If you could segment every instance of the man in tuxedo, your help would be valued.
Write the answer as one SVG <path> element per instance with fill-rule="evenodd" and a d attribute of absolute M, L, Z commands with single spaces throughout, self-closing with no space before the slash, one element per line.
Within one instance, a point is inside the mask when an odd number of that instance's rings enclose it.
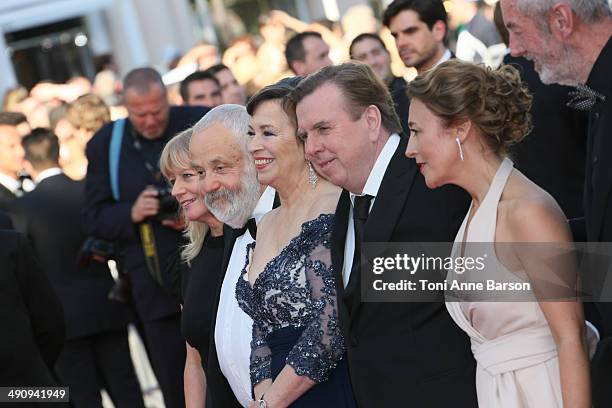
<path fill-rule="evenodd" d="M 16 126 L 0 123 L 0 210 L 8 210 L 10 203 L 18 196 L 23 194 L 23 192 L 19 178 L 19 174 L 23 167 L 24 152 L 21 143 L 21 137 Z"/>
<path fill-rule="evenodd" d="M 386 83 L 395 104 L 395 110 L 399 117 L 403 132 L 407 136 L 409 133 L 407 121 L 408 119 L 408 106 L 406 94 L 406 81 L 401 77 L 394 76 L 391 67 L 391 56 L 382 39 L 378 34 L 372 33 L 363 33 L 354 38 L 349 47 L 349 54 L 351 59 L 365 63 L 375 72 L 378 77 Z"/>
<path fill-rule="evenodd" d="M 476 407 L 475 366 L 467 336 L 455 325 L 442 302 L 363 302 L 361 296 L 362 279 L 359 247 L 365 242 L 452 242 L 468 207 L 468 195 L 452 185 L 431 191 L 427 188 L 414 160 L 404 157 L 408 139 L 398 137 L 401 127 L 393 108 L 393 101 L 385 86 L 365 64 L 347 63 L 338 66 L 325 68 L 302 81 L 293 92 L 287 105 L 289 111 L 295 109 L 298 122 L 298 135 L 305 140 L 306 157 L 324 177 L 343 189 L 336 211 L 331 245 L 333 266 L 336 277 L 340 321 L 348 348 L 348 363 L 356 399 L 359 407 L 397 407 L 401 406 L 432 407 Z"/>
<path fill-rule="evenodd" d="M 59 143 L 57 137 L 48 129 L 38 128 L 23 139 L 27 169 L 37 184 L 33 191 L 14 201 L 11 208 L 16 228 L 29 239 L 43 268 L 63 306 L 66 323 L 66 342 L 57 363 L 58 372 L 63 383 L 70 388 L 71 399 L 76 406 L 96 406 L 101 404 L 101 389 L 106 388 L 116 407 L 144 407 L 140 388 L 131 359 L 128 342 L 127 327 L 130 312 L 124 304 L 110 301 L 107 296 L 114 283 L 106 263 L 91 260 L 85 265 L 76 264 L 79 252 L 87 237 L 82 230 L 80 219 L 84 195 L 84 181 L 75 181 L 64 175 L 59 165 Z"/>
<path fill-rule="evenodd" d="M 88 166 L 85 190 L 86 199 L 84 207 L 85 229 L 89 235 L 115 243 L 120 253 L 121 266 L 131 280 L 132 296 L 138 318 L 142 323 L 147 352 L 168 408 L 184 407 L 183 374 L 185 358 L 185 344 L 180 331 L 180 316 L 179 299 L 161 288 L 161 271 L 166 270 L 168 261 L 182 242 L 181 232 L 182 226 L 171 207 L 160 212 L 160 192 L 167 188 L 159 170 L 159 157 L 166 142 L 175 135 L 196 123 L 208 110 L 201 107 L 169 107 L 166 89 L 159 74 L 153 68 L 139 68 L 128 73 L 124 80 L 125 103 L 128 113 L 127 119 L 110 123 L 101 128 L 88 143 L 86 150 Z"/>
<path fill-rule="evenodd" d="M 65 328 L 62 307 L 47 277 L 41 268 L 35 255 L 24 236 L 14 231 L 0 230 L 0 285 L 2 292 L 0 300 L 0 360 L 2 367 L 0 371 L 0 386 L 59 386 L 52 373 L 54 365 L 62 348 Z"/>
<path fill-rule="evenodd" d="M 578 86 L 576 96 L 570 103 L 574 108 L 589 111 L 584 198 L 585 227 L 587 240 L 593 242 L 612 242 L 612 140 L 612 75 L 612 10 L 606 0 L 593 0 L 585 1 L 569 0 L 553 3 L 541 0 L 501 0 L 504 21 L 509 32 L 510 53 L 515 57 L 524 56 L 534 61 L 535 67 L 543 83 Z M 595 304 L 599 316 L 586 316 L 598 322 L 601 337 L 596 354 L 592 360 L 593 403 L 597 407 L 608 407 L 612 405 L 612 356 L 612 302 L 599 302 Z"/>
<path fill-rule="evenodd" d="M 253 400 L 249 370 L 253 321 L 238 305 L 235 294 L 235 285 L 246 260 L 246 246 L 255 240 L 256 224 L 272 207 L 275 197 L 274 190 L 260 185 L 257 179 L 253 160 L 247 149 L 249 116 L 245 107 L 229 104 L 213 108 L 194 128 L 190 144 L 190 151 L 195 168 L 202 174 L 200 188 L 206 205 L 215 216 L 224 223 L 224 241 L 225 247 L 219 282 L 216 290 L 217 296 L 211 319 L 211 340 L 209 352 L 206 357 L 207 400 L 215 408 L 231 408 L 244 406 Z"/>

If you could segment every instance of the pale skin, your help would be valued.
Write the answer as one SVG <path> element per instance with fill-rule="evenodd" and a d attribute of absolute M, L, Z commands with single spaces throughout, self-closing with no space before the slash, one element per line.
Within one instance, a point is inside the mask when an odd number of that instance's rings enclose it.
<path fill-rule="evenodd" d="M 438 21 L 433 24 L 431 29 L 420 18 L 419 14 L 412 10 L 407 9 L 400 12 L 392 18 L 389 23 L 389 29 L 395 41 L 400 56 L 402 60 L 407 67 L 414 67 L 420 74 L 432 68 L 442 57 L 446 49 L 443 42 L 446 31 L 446 27 L 443 21 Z"/>
<path fill-rule="evenodd" d="M 249 129 L 250 142 L 249 151 L 256 160 L 265 160 L 268 164 L 257 166 L 258 179 L 274 188 L 279 194 L 281 206 L 266 214 L 258 225 L 258 241 L 247 272 L 251 287 L 265 267 L 299 232 L 303 223 L 316 218 L 321 214 L 334 213 L 341 190 L 320 177 L 314 190 L 308 182 L 308 168 L 305 161 L 303 145 L 296 139 L 295 128 L 284 113 L 278 102 L 273 100 L 264 102 L 255 109 Z M 290 365 L 286 365 L 274 381 L 267 379 L 254 386 L 255 399 L 260 399 L 263 394 L 268 407 L 273 408 L 287 407 L 294 401 L 317 383 L 307 377 L 298 375 Z M 256 408 L 260 405 L 254 401 L 248 407 Z"/>
<path fill-rule="evenodd" d="M 501 6 L 510 41 L 509 47 L 513 56 L 523 56 L 534 60 L 535 66 L 544 83 L 558 83 L 566 85 L 585 84 L 593 66 L 603 48 L 612 34 L 612 18 L 605 18 L 595 22 L 585 22 L 580 19 L 567 3 L 559 2 L 553 5 L 549 11 L 547 23 L 550 33 L 543 32 L 534 19 L 524 15 L 517 7 L 516 0 L 501 0 Z"/>
<path fill-rule="evenodd" d="M 429 187 L 434 188 L 447 184 L 454 184 L 466 190 L 472 198 L 473 204 L 468 220 L 468 225 L 487 193 L 493 178 L 501 162 L 501 157 L 487 147 L 482 133 L 468 118 L 456 125 L 447 127 L 420 101 L 413 98 L 410 108 L 410 121 L 411 135 L 406 154 L 418 163 Z M 499 202 L 495 238 L 496 243 L 547 243 L 570 244 L 572 239 L 565 216 L 551 196 L 524 176 L 517 170 L 513 169 Z M 549 325 L 558 350 L 562 393 L 565 407 L 591 407 L 589 366 L 586 348 L 584 317 L 581 302 L 569 302 L 539 301 L 539 305 Z M 498 255 L 499 260 L 510 270 L 524 270 L 528 276 L 537 276 L 545 268 L 541 263 L 519 251 L 508 251 Z M 465 160 L 460 161 L 455 138 L 460 140 Z"/>

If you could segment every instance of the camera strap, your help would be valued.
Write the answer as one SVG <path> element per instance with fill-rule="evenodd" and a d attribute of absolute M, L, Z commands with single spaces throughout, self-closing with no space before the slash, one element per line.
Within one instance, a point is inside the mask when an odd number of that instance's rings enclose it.
<path fill-rule="evenodd" d="M 125 129 L 126 119 L 121 119 L 114 122 L 112 130 L 111 139 L 109 147 L 109 168 L 111 188 L 113 198 L 118 202 L 120 198 L 119 181 L 119 162 L 124 133 Z M 139 230 L 145 261 L 150 274 L 157 283 L 161 286 L 162 284 L 161 273 L 152 223 L 150 220 L 139 224 Z M 152 165 L 144 156 L 140 143 L 133 132 L 128 132 L 132 138 L 133 145 L 135 149 L 141 156 L 148 171 L 153 175 L 157 183 L 161 177 L 159 169 Z"/>
<path fill-rule="evenodd" d="M 149 271 L 154 280 L 161 286 L 163 285 L 155 240 L 154 233 L 152 226 L 151 221 L 146 221 L 138 225 L 139 229 L 142 246 L 146 263 Z"/>

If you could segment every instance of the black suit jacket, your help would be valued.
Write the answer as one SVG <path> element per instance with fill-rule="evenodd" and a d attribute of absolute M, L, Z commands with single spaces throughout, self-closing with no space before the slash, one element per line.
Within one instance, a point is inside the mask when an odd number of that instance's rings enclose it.
<path fill-rule="evenodd" d="M 584 217 L 583 201 L 586 143 L 586 114 L 570 109 L 566 105 L 569 99 L 568 93 L 572 88 L 558 85 L 544 85 L 533 67 L 533 63 L 523 58 L 516 58 L 509 55 L 504 58 L 504 63 L 513 65 L 519 69 L 522 78 L 532 93 L 534 98 L 531 110 L 533 125 L 531 133 L 523 140 L 511 148 L 511 156 L 515 163 L 515 167 L 553 196 L 569 219 Z"/>
<path fill-rule="evenodd" d="M 11 191 L 4 186 L 5 185 L 0 184 L 0 210 L 7 211 L 8 211 L 11 203 L 16 197 Z"/>
<path fill-rule="evenodd" d="M 85 182 L 72 180 L 63 173 L 42 180 L 33 191 L 15 200 L 12 205 L 12 214 L 16 228 L 27 236 L 35 251 L 64 308 L 66 323 L 66 338 L 71 339 L 83 336 L 126 327 L 129 320 L 128 310 L 125 305 L 108 299 L 108 294 L 114 284 L 107 265 L 93 260 L 85 267 L 78 267 L 77 257 L 81 247 L 87 237 L 82 229 L 80 213 L 83 205 Z"/>
<path fill-rule="evenodd" d="M 146 167 L 142 154 L 134 146 L 130 133 L 132 124 L 126 123 L 119 161 L 119 181 L 120 201 L 116 202 L 112 195 L 109 171 L 109 148 L 113 123 L 107 124 L 97 132 L 87 146 L 86 154 L 89 161 L 85 189 L 84 223 L 86 234 L 117 243 L 121 252 L 122 267 L 130 276 L 133 301 L 140 318 L 145 322 L 168 316 L 179 311 L 179 299 L 163 290 L 150 275 L 145 260 L 137 227 L 131 220 L 131 209 L 138 195 L 149 185 L 161 185 Z M 172 256 L 182 241 L 180 232 L 161 225 L 159 221 L 153 220 L 152 223 L 161 271 L 165 271 Z M 169 123 L 162 137 L 166 140 L 196 123 L 208 110 L 198 107 L 172 107 L 170 111 Z"/>
<path fill-rule="evenodd" d="M 207 384 L 206 392 L 207 406 L 210 405 L 214 408 L 238 408 L 243 407 L 236 398 L 227 380 L 221 370 L 217 354 L 215 338 L 216 319 L 220 297 L 221 289 L 235 242 L 239 236 L 236 231 L 227 225 L 223 225 L 224 247 L 224 252 L 222 265 L 219 265 L 221 271 L 215 292 L 215 298 L 212 311 L 209 350 L 206 360 L 205 369 Z"/>
<path fill-rule="evenodd" d="M 612 36 L 603 49 L 595 63 L 588 79 L 587 85 L 605 96 L 605 102 L 598 102 L 589 113 L 585 189 L 585 220 L 587 237 L 588 241 L 601 242 L 612 242 L 612 81 Z M 607 407 L 612 406 L 612 390 L 610 386 L 612 379 L 612 302 L 599 302 L 595 304 L 598 316 L 589 316 L 596 321 L 602 337 L 592 363 L 593 402 L 596 407 Z M 609 271 L 602 276 L 602 284 L 608 277 Z M 609 293 L 604 300 L 611 298 Z"/>
<path fill-rule="evenodd" d="M 7 214 L 0 210 L 0 229 L 14 229 L 11 219 Z"/>
<path fill-rule="evenodd" d="M 64 335 L 64 323 L 61 305 L 47 278 L 41 269 L 32 250 L 23 235 L 12 231 L 0 230 L 0 304 L 0 368 L 0 386 L 52 386 L 57 385 L 52 376 L 51 372 L 63 345 Z"/>
<path fill-rule="evenodd" d="M 456 326 L 447 312 L 444 303 L 389 303 L 361 302 L 360 276 L 351 276 L 346 291 L 343 285 L 342 273 L 350 204 L 349 192 L 345 190 L 341 194 L 336 213 L 332 235 L 332 263 L 336 276 L 340 321 L 348 348 L 348 361 L 354 393 L 360 408 L 377 407 L 476 407 L 475 378 L 475 364 L 467 335 Z M 365 226 L 364 242 L 452 242 L 468 208 L 469 196 L 463 191 L 451 185 L 432 190 L 427 188 L 414 160 L 404 157 L 408 139 L 403 137 L 387 169 Z"/>
<path fill-rule="evenodd" d="M 395 105 L 395 110 L 399 118 L 402 127 L 403 133 L 406 137 L 409 136 L 408 121 L 409 100 L 406 94 L 406 81 L 401 77 L 394 77 L 388 87 Z"/>

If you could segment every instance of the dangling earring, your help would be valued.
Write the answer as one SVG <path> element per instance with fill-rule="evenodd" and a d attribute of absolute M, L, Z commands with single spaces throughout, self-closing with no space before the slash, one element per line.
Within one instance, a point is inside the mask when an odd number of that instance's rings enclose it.
<path fill-rule="evenodd" d="M 462 149 L 462 146 L 460 141 L 458 137 L 455 139 L 459 149 L 459 154 L 461 162 L 462 161 L 464 161 L 464 157 Z"/>
<path fill-rule="evenodd" d="M 308 167 L 308 180 L 313 190 L 314 188 L 315 190 L 318 179 L 318 177 L 311 164 L 310 161 L 307 161 Z"/>

